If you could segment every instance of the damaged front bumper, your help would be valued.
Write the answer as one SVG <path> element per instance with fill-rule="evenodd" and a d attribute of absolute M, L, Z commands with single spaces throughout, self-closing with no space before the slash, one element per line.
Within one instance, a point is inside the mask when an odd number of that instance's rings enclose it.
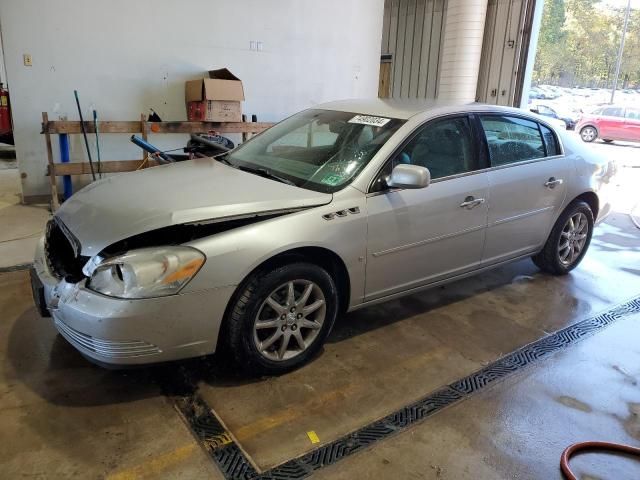
<path fill-rule="evenodd" d="M 85 287 L 85 279 L 75 284 L 55 278 L 47 267 L 44 255 L 44 242 L 41 240 L 36 253 L 32 283 L 35 304 L 44 302 L 42 313 L 50 312 L 55 327 L 63 337 L 84 355 L 101 364 L 112 365 L 137 365 L 168 361 L 210 354 L 215 351 L 219 330 L 227 304 L 235 288 L 231 286 L 148 299 L 119 299 L 95 293 Z"/>

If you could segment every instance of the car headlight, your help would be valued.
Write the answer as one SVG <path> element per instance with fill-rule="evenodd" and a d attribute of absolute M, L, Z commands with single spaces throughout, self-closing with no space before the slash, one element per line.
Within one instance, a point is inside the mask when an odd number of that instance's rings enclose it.
<path fill-rule="evenodd" d="M 90 273 L 90 279 L 87 285 L 89 289 L 108 296 L 132 299 L 146 298 L 170 295 L 178 293 L 199 270 L 206 260 L 203 253 L 191 247 L 177 246 L 168 247 L 148 248 L 130 251 L 122 255 L 106 259 L 91 259 L 94 263 L 89 267 Z"/>

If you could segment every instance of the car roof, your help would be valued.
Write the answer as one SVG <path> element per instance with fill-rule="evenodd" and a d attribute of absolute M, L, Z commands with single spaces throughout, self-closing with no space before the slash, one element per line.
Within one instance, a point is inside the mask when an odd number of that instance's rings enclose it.
<path fill-rule="evenodd" d="M 491 111 L 508 113 L 508 112 L 521 114 L 527 111 L 520 109 L 477 103 L 465 103 L 437 100 L 397 100 L 373 98 L 374 99 L 353 99 L 336 101 L 315 105 L 315 109 L 331 110 L 402 119 L 406 120 L 419 114 L 433 111 L 441 116 L 450 113 L 482 111 L 483 112 Z"/>

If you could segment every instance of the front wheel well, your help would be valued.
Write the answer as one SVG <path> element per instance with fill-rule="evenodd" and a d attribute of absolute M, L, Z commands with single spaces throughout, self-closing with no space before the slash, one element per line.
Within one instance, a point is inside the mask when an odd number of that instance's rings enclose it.
<path fill-rule="evenodd" d="M 238 293 L 252 276 L 257 272 L 262 271 L 268 271 L 283 265 L 297 261 L 304 261 L 318 266 L 326 270 L 333 279 L 336 284 L 340 303 L 339 308 L 340 313 L 345 313 L 349 305 L 351 288 L 349 274 L 345 264 L 341 258 L 334 252 L 328 249 L 320 247 L 301 247 L 282 252 L 266 260 L 251 271 L 243 280 L 239 285 L 235 293 L 230 300 L 229 305 L 234 303 Z"/>
<path fill-rule="evenodd" d="M 340 312 L 343 313 L 347 310 L 350 299 L 350 280 L 348 271 L 344 262 L 336 253 L 328 249 L 320 247 L 300 247 L 280 253 L 264 262 L 253 271 L 260 269 L 270 269 L 288 262 L 302 260 L 320 267 L 326 270 L 331 276 L 336 284 L 340 306 Z"/>
<path fill-rule="evenodd" d="M 594 129 L 599 136 L 599 131 L 598 127 L 594 124 L 587 123 L 587 124 L 582 125 L 579 130 L 579 132 L 582 132 L 582 130 L 588 127 L 590 127 Z"/>

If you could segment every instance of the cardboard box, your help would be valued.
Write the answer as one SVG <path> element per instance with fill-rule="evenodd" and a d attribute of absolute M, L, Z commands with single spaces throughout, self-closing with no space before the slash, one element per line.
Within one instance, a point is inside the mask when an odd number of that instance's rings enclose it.
<path fill-rule="evenodd" d="M 189 121 L 237 122 L 242 121 L 242 111 L 240 102 L 244 100 L 244 93 L 241 80 L 227 69 L 209 70 L 209 78 L 187 81 L 185 87 L 185 96 L 187 108 L 187 117 Z"/>

